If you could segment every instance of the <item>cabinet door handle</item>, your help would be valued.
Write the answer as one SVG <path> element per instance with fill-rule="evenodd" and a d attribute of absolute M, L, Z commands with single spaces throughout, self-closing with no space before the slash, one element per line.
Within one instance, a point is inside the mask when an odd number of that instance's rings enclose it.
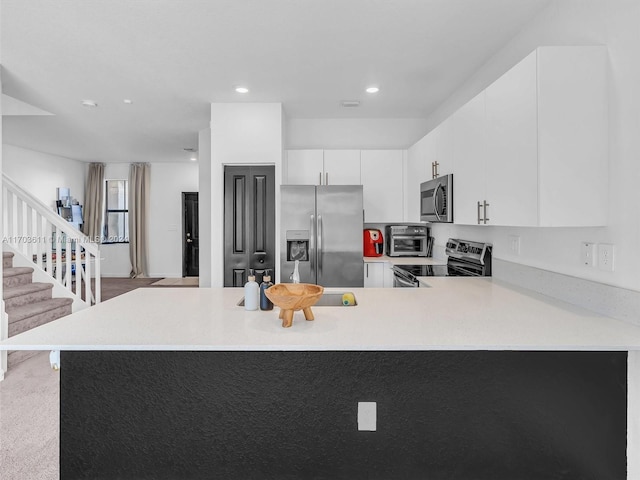
<path fill-rule="evenodd" d="M 436 178 L 435 173 L 435 162 L 432 162 L 432 179 L 435 179 Z"/>
<path fill-rule="evenodd" d="M 437 178 L 439 175 L 438 169 L 439 165 L 439 163 L 440 162 L 436 161 L 434 163 L 434 177 L 432 178 Z"/>
<path fill-rule="evenodd" d="M 325 175 L 325 185 L 329 185 L 328 176 L 328 172 L 326 172 Z"/>
<path fill-rule="evenodd" d="M 367 262 L 366 267 L 366 276 L 368 279 L 369 275 L 369 265 Z"/>
<path fill-rule="evenodd" d="M 477 223 L 479 226 L 482 222 L 481 213 L 482 204 L 478 200 L 477 205 Z"/>
<path fill-rule="evenodd" d="M 485 201 L 487 200 L 484 200 L 483 203 L 484 218 L 483 220 L 484 224 L 488 224 L 486 223 L 490 220 L 487 216 L 487 207 L 491 205 Z"/>
<path fill-rule="evenodd" d="M 322 172 L 319 172 L 319 184 L 317 185 L 322 185 Z"/>

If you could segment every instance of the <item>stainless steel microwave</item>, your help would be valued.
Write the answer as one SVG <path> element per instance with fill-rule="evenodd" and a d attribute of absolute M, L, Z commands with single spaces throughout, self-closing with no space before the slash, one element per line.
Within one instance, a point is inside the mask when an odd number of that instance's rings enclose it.
<path fill-rule="evenodd" d="M 420 221 L 433 222 L 449 223 L 453 222 L 453 175 L 449 174 L 421 183 L 420 188 Z"/>

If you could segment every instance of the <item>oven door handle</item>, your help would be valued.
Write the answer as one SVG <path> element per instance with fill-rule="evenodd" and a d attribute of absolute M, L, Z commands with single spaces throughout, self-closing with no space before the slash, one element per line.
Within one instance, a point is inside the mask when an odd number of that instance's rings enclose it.
<path fill-rule="evenodd" d="M 419 287 L 418 281 L 414 281 L 408 280 L 402 276 L 396 274 L 394 277 L 394 281 L 401 287 L 406 287 L 415 288 Z"/>
<path fill-rule="evenodd" d="M 392 269 L 394 274 L 394 280 L 402 286 L 405 287 L 415 287 L 419 286 L 417 279 L 412 275 L 399 268 L 394 266 Z"/>
<path fill-rule="evenodd" d="M 438 212 L 438 204 L 437 200 L 438 196 L 438 189 L 443 188 L 441 183 L 439 182 L 435 188 L 433 195 L 434 212 L 438 221 L 441 221 L 441 218 Z"/>

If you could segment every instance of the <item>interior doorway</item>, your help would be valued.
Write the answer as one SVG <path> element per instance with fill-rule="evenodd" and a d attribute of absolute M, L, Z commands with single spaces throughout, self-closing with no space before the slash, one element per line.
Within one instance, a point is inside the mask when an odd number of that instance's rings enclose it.
<path fill-rule="evenodd" d="M 182 192 L 182 207 L 183 212 L 182 233 L 182 277 L 190 277 L 199 276 L 199 245 L 198 222 L 198 192 Z"/>
<path fill-rule="evenodd" d="M 226 166 L 224 173 L 224 287 L 242 287 L 249 276 L 249 269 L 253 269 L 258 283 L 260 283 L 267 269 L 275 279 L 275 166 Z"/>

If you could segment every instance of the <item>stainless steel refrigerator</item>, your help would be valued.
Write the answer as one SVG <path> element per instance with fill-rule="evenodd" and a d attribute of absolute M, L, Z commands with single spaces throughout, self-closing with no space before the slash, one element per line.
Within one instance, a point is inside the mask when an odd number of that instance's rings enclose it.
<path fill-rule="evenodd" d="M 281 189 L 281 237 L 280 241 L 281 275 L 281 282 L 289 283 L 294 270 L 295 260 L 299 260 L 300 282 L 317 284 L 326 287 L 362 287 L 364 282 L 363 261 L 363 186 L 329 185 L 325 186 L 283 185 Z"/>

